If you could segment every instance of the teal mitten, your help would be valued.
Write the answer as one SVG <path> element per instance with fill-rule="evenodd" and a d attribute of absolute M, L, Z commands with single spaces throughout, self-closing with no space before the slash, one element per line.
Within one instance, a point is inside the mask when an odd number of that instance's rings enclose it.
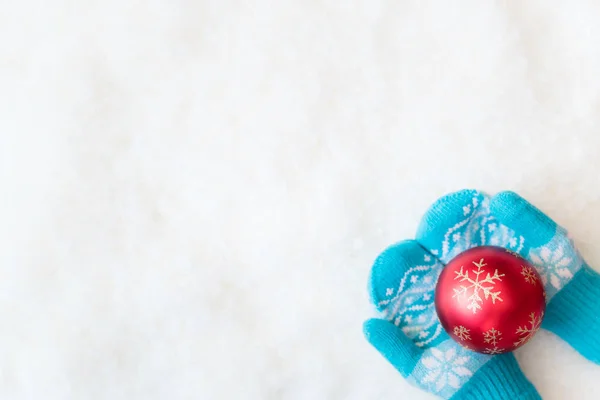
<path fill-rule="evenodd" d="M 535 388 L 522 373 L 515 358 L 511 353 L 494 356 L 472 352 L 460 346 L 445 333 L 438 320 L 434 306 L 434 290 L 438 276 L 444 266 L 440 259 L 422 247 L 418 242 L 412 240 L 399 243 L 388 248 L 376 260 L 372 269 L 369 284 L 371 300 L 381 313 L 381 318 L 370 319 L 364 323 L 364 332 L 368 340 L 410 383 L 445 399 L 466 400 L 498 400 L 502 399 L 521 400 L 541 399 Z M 454 231 L 464 233 L 464 226 Z M 445 226 L 444 221 L 437 221 Z"/>
<path fill-rule="evenodd" d="M 466 249 L 481 245 L 499 245 L 517 252 L 534 264 L 542 278 L 547 294 L 547 305 L 546 314 L 542 327 L 558 335 L 587 359 L 600 365 L 600 275 L 588 266 L 575 247 L 566 230 L 558 225 L 538 209 L 514 192 L 502 192 L 491 198 L 484 193 L 473 190 L 463 190 L 443 197 L 433 204 L 423 218 L 416 237 L 422 245 L 445 262 Z"/>

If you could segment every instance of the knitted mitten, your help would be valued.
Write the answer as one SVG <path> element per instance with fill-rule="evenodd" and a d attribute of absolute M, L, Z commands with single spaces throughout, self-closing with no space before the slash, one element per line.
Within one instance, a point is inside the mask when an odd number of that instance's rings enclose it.
<path fill-rule="evenodd" d="M 515 251 L 531 262 L 541 275 L 546 290 L 547 304 L 546 315 L 542 327 L 558 335 L 585 357 L 596 363 L 600 363 L 600 275 L 588 266 L 580 255 L 566 231 L 538 209 L 514 192 L 502 192 L 491 198 L 483 193 L 472 190 L 464 190 L 443 197 L 433 204 L 423 218 L 416 237 L 422 245 L 445 262 L 466 249 L 481 245 L 499 245 Z"/>
<path fill-rule="evenodd" d="M 541 399 L 536 390 L 523 374 L 511 353 L 493 356 L 472 352 L 460 346 L 445 333 L 438 320 L 434 306 L 434 291 L 438 276 L 443 267 L 442 261 L 423 248 L 417 241 L 411 240 L 389 247 L 376 260 L 372 269 L 369 284 L 371 300 L 381 313 L 381 318 L 371 319 L 364 323 L 364 331 L 368 340 L 410 383 L 445 399 L 468 400 L 480 399 L 497 400 L 503 399 L 526 400 Z"/>

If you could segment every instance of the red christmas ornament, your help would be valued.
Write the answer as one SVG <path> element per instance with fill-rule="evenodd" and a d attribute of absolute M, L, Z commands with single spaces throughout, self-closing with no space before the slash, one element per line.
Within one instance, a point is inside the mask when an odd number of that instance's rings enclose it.
<path fill-rule="evenodd" d="M 500 354 L 514 350 L 529 341 L 540 328 L 546 307 L 544 286 L 537 271 L 524 259 L 512 251 L 500 247 L 490 246 L 483 246 L 470 249 L 458 255 L 446 265 L 439 277 L 435 293 L 435 307 L 441 323 L 448 334 L 462 346 L 477 352 L 489 354 Z"/>

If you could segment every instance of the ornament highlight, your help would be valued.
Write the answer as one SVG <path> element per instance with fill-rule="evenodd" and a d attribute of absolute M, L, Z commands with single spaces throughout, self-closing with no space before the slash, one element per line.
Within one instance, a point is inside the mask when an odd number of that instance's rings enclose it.
<path fill-rule="evenodd" d="M 516 253 L 502 247 L 490 246 L 483 246 L 470 249 L 458 255 L 445 266 L 438 279 L 435 292 L 435 306 L 441 324 L 448 334 L 462 346 L 474 351 L 487 354 L 499 354 L 512 351 L 528 342 L 540 328 L 546 307 L 545 292 L 541 278 L 534 267 Z"/>

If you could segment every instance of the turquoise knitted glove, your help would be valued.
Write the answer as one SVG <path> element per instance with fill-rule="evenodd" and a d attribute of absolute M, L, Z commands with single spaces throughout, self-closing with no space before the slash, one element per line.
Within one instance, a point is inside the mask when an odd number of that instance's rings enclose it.
<path fill-rule="evenodd" d="M 475 353 L 461 347 L 444 332 L 437 317 L 434 306 L 434 289 L 443 264 L 414 240 L 403 242 L 388 248 L 378 257 L 372 268 L 369 284 L 370 298 L 381 313 L 381 318 L 368 320 L 364 325 L 364 331 L 368 340 L 410 383 L 445 399 L 466 400 L 496 400 L 505 399 L 536 400 L 541 399 L 536 390 L 523 374 L 511 353 L 495 356 Z"/>
<path fill-rule="evenodd" d="M 483 193 L 472 190 L 464 190 L 443 197 L 433 204 L 423 218 L 417 234 L 418 240 L 430 251 L 446 262 L 462 251 L 478 245 L 499 245 L 517 252 L 535 265 L 544 282 L 548 303 L 542 327 L 558 335 L 585 357 L 596 363 L 600 363 L 600 275 L 588 266 L 575 248 L 566 231 L 535 207 L 514 192 L 502 192 L 491 198 Z"/>

